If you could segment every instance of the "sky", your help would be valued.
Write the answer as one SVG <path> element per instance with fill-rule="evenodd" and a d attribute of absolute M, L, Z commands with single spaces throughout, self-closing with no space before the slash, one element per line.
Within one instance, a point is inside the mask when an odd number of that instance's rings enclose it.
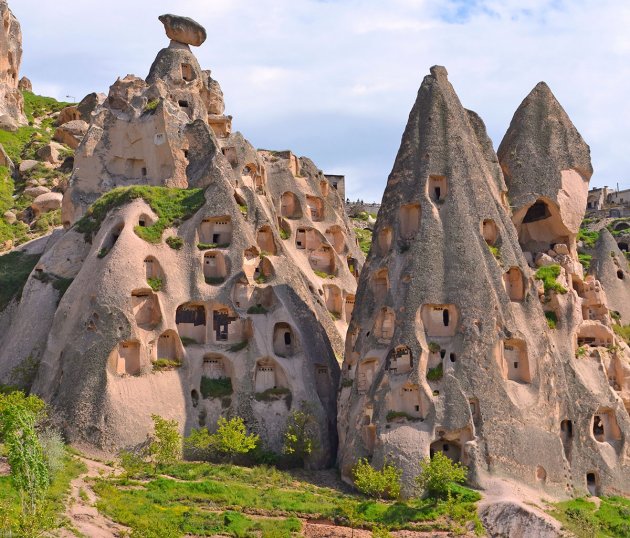
<path fill-rule="evenodd" d="M 463 105 L 481 115 L 497 148 L 519 103 L 541 79 L 547 82 L 592 150 L 595 172 L 590 185 L 630 188 L 630 2 L 626 0 L 181 0 L 175 1 L 157 0 L 55 0 L 53 9 L 39 0 L 9 0 L 9 5 L 22 24 L 24 53 L 21 74 L 30 77 L 36 93 L 74 101 L 93 91 L 106 92 L 117 77 L 129 74 L 145 77 L 158 51 L 169 44 L 157 16 L 168 12 L 192 17 L 207 28 L 208 40 L 194 51 L 200 62 L 220 82 L 233 124 L 256 148 L 290 149 L 296 154 L 309 157 L 326 173 L 346 175 L 348 198 L 379 202 L 420 84 L 432 65 L 444 65 Z"/>

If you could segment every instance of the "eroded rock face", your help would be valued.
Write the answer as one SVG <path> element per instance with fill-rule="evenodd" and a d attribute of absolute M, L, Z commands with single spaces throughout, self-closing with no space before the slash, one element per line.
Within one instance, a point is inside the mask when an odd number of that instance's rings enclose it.
<path fill-rule="evenodd" d="M 11 329 L 0 335 L 0 378 L 6 379 L 11 370 L 29 357 L 42 361 L 34 389 L 50 402 L 68 437 L 110 450 L 142 444 L 150 430 L 152 413 L 177 420 L 184 432 L 204 426 L 213 430 L 220 416 L 242 416 L 270 450 L 281 451 L 286 418 L 306 402 L 315 417 L 320 448 L 308 464 L 315 466 L 333 464 L 336 448 L 336 394 L 344 337 L 354 302 L 357 276 L 364 261 L 336 190 L 312 162 L 288 152 L 257 151 L 241 134 L 227 130 L 221 93 L 187 48 L 174 44 L 159 53 L 146 82 L 131 75 L 114 83 L 107 99 L 95 112 L 90 127 L 77 152 L 72 184 L 64 200 L 64 215 L 69 215 L 65 234 L 47 250 L 27 283 L 20 304 L 13 306 Z M 140 198 L 110 212 L 95 235 L 86 237 L 71 224 L 93 200 L 114 187 L 132 184 L 205 188 L 200 210 L 167 230 L 157 245 L 143 240 L 134 229 L 153 225 L 159 216 Z M 59 302 L 58 283 L 72 279 L 72 283 Z M 28 326 L 28 317 L 41 310 L 35 327 Z M 178 249 L 166 245 L 166 237 L 182 241 Z M 157 367 L 163 361 L 172 361 L 165 371 Z"/>
<path fill-rule="evenodd" d="M 359 282 L 357 298 L 347 337 L 339 401 L 339 463 L 344 477 L 351 479 L 351 468 L 359 457 L 370 457 L 377 466 L 388 460 L 401 466 L 408 494 L 412 491 L 420 460 L 439 451 L 469 467 L 471 483 L 483 486 L 497 475 L 507 476 L 559 496 L 590 491 L 630 491 L 627 435 L 630 430 L 630 419 L 620 397 L 624 388 L 611 385 L 610 374 L 620 361 L 627 365 L 629 348 L 613 335 L 605 297 L 597 280 L 585 279 L 572 242 L 586 207 L 581 199 L 590 171 L 587 148 L 566 117 L 551 137 L 580 145 L 561 153 L 540 142 L 527 140 L 533 125 L 528 121 L 513 121 L 507 140 L 522 141 L 526 156 L 516 168 L 511 154 L 504 168 L 512 173 L 509 196 L 520 208 L 542 192 L 549 201 L 559 201 L 564 170 L 580 170 L 578 189 L 565 189 L 567 197 L 543 250 L 549 265 L 558 266 L 558 291 L 545 291 L 535 275 L 533 233 L 519 235 L 506 200 L 508 194 L 499 163 L 479 116 L 463 109 L 442 67 L 434 67 L 420 86 L 379 211 L 371 249 Z M 517 173 L 542 165 L 537 176 L 516 178 Z M 544 105 L 561 114 L 543 86 Z M 546 319 L 557 319 L 556 329 L 550 329 Z M 545 133 L 545 124 L 534 123 Z"/>
<path fill-rule="evenodd" d="M 0 17 L 2 21 L 2 27 L 0 31 L 0 122 L 3 128 L 13 130 L 19 126 L 27 123 L 24 113 L 24 106 L 22 94 L 18 88 L 18 78 L 22 54 L 22 36 L 20 24 L 9 8 L 6 0 L 0 0 Z"/>
<path fill-rule="evenodd" d="M 201 46 L 205 41 L 207 36 L 205 28 L 191 18 L 168 14 L 159 16 L 159 20 L 164 24 L 166 35 L 172 40 L 184 44 L 195 46 Z"/>

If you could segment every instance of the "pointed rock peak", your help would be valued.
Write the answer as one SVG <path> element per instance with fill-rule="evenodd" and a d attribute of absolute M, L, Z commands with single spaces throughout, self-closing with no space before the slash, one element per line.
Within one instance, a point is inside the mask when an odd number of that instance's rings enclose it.
<path fill-rule="evenodd" d="M 163 23 L 167 35 L 172 41 L 186 45 L 199 46 L 205 42 L 207 35 L 205 28 L 200 24 L 191 18 L 169 14 L 164 14 L 157 18 Z"/>
<path fill-rule="evenodd" d="M 432 77 L 439 81 L 439 82 L 448 80 L 448 73 L 445 67 L 436 65 L 430 68 L 430 72 Z"/>

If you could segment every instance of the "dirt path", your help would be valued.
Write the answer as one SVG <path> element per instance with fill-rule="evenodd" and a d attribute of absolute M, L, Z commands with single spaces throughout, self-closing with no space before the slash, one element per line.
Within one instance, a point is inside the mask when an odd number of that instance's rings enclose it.
<path fill-rule="evenodd" d="M 97 477 L 101 474 L 110 474 L 116 471 L 112 467 L 85 457 L 78 457 L 86 466 L 88 470 L 72 481 L 70 485 L 70 493 L 67 503 L 65 515 L 69 520 L 73 530 L 63 529 L 59 535 L 62 538 L 75 538 L 79 537 L 100 538 L 116 538 L 128 535 L 128 529 L 112 521 L 100 513 L 95 506 L 97 498 L 91 487 L 88 479 Z"/>

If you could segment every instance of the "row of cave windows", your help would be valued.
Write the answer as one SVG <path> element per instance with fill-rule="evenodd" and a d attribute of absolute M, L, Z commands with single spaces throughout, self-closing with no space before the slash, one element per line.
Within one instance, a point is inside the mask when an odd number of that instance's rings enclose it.
<path fill-rule="evenodd" d="M 266 357 L 256 361 L 254 387 L 255 392 L 261 393 L 271 389 L 290 389 L 288 377 L 280 364 L 274 358 Z M 119 344 L 111 359 L 111 363 L 115 373 L 119 375 L 135 376 L 142 374 L 142 352 L 140 343 L 136 341 L 127 341 Z M 216 353 L 208 353 L 203 358 L 201 376 L 212 380 L 229 379 L 233 387 L 235 381 L 232 365 L 228 358 Z M 319 395 L 332 396 L 334 392 L 331 385 L 331 379 L 328 367 L 318 363 L 314 368 L 316 387 Z M 181 361 L 181 354 L 174 353 L 172 343 L 158 340 L 158 346 L 157 353 L 158 357 Z"/>

